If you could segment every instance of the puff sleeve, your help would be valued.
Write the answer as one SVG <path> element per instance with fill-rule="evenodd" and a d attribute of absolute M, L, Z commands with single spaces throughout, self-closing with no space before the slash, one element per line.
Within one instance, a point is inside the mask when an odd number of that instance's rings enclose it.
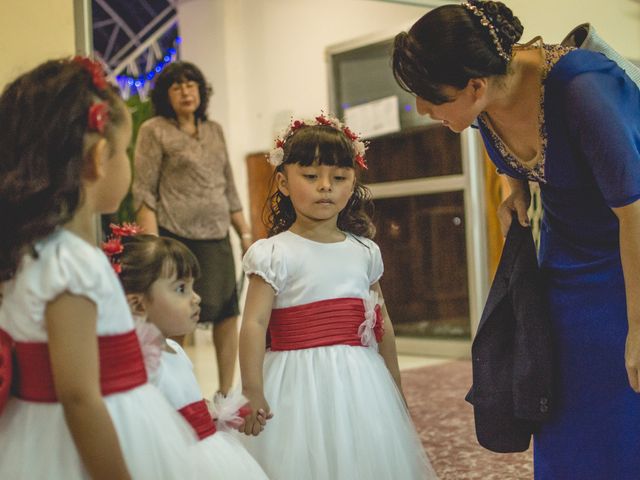
<path fill-rule="evenodd" d="M 61 242 L 45 247 L 39 254 L 33 265 L 26 274 L 25 283 L 25 299 L 28 303 L 29 316 L 37 322 L 43 321 L 46 305 L 64 292 L 88 298 L 99 307 L 100 299 L 104 297 L 107 286 L 103 275 L 97 275 L 95 269 L 86 267 L 98 261 L 108 262 L 99 250 L 79 240 L 72 244 Z"/>
<path fill-rule="evenodd" d="M 372 285 L 380 280 L 382 276 L 384 271 L 384 267 L 382 259 L 381 252 L 379 246 L 375 242 L 369 241 L 370 260 L 368 277 L 369 276 L 369 284 Z"/>
<path fill-rule="evenodd" d="M 243 258 L 243 269 L 246 275 L 257 275 L 260 277 L 274 289 L 276 296 L 285 287 L 287 272 L 285 258 L 282 248 L 270 239 L 262 239 L 255 242 L 246 253 Z"/>

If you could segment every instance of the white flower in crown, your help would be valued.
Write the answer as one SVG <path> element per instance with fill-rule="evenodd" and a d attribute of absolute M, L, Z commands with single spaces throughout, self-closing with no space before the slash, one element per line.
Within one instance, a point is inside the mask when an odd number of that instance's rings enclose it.
<path fill-rule="evenodd" d="M 284 156 L 284 151 L 282 147 L 277 147 L 273 149 L 269 152 L 268 158 L 268 162 L 272 165 L 277 168 L 278 166 L 282 164 Z"/>

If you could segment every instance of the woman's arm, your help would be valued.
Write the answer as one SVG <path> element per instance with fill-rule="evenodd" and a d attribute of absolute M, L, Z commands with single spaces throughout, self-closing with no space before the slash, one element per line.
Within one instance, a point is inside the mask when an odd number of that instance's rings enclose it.
<path fill-rule="evenodd" d="M 263 423 L 256 418 L 261 415 L 265 418 L 270 418 L 270 408 L 264 396 L 263 379 L 263 365 L 266 346 L 266 334 L 273 304 L 274 294 L 273 288 L 257 275 L 251 275 L 244 307 L 242 325 L 239 342 L 239 353 L 242 387 L 243 393 L 249 401 L 252 411 L 250 415 L 245 419 L 245 423 L 241 430 L 248 435 L 258 435 L 262 428 Z"/>
<path fill-rule="evenodd" d="M 246 221 L 242 210 L 231 213 L 230 216 L 231 222 L 236 232 L 240 238 L 241 241 L 242 251 L 244 255 L 253 242 L 253 237 L 249 226 Z"/>
<path fill-rule="evenodd" d="M 48 304 L 45 313 L 49 344 L 50 358 L 55 390 L 59 401 L 62 405 L 66 421 L 79 454 L 92 479 L 130 479 L 114 426 L 101 394 L 99 374 L 99 357 L 96 330 L 96 319 L 97 313 L 95 304 L 85 297 L 64 293 Z"/>
<path fill-rule="evenodd" d="M 630 384 L 634 391 L 640 393 L 640 199 L 631 204 L 623 207 L 613 209 L 619 221 L 620 252 L 624 276 L 628 319 L 628 332 L 626 342 L 625 363 Z"/>
<path fill-rule="evenodd" d="M 158 235 L 158 229 L 156 213 L 159 201 L 158 194 L 158 187 L 163 164 L 163 148 L 158 136 L 154 133 L 153 120 L 143 123 L 138 132 L 134 156 L 134 174 L 131 188 L 133 199 L 133 207 L 136 212 L 136 222 L 145 229 L 145 233 Z"/>
<path fill-rule="evenodd" d="M 155 235 L 157 236 L 159 233 L 156 214 L 155 211 L 150 208 L 143 202 L 140 207 L 136 213 L 136 220 L 139 226 L 143 228 L 145 233 Z"/>
<path fill-rule="evenodd" d="M 396 348 L 395 335 L 394 330 L 385 304 L 383 303 L 382 308 L 382 312 L 384 323 L 384 335 L 382 341 L 378 344 L 379 352 L 382 357 L 398 388 L 402 393 L 401 378 Z M 371 286 L 371 289 L 377 292 L 380 298 L 383 298 L 381 287 L 377 281 L 376 283 Z"/>

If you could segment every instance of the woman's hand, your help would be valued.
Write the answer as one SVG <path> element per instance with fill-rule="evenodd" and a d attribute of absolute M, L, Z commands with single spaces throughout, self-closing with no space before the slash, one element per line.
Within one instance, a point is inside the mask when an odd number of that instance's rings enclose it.
<path fill-rule="evenodd" d="M 636 329 L 630 329 L 626 339 L 625 358 L 625 364 L 630 385 L 635 392 L 640 393 L 640 330 L 636 331 Z"/>
<path fill-rule="evenodd" d="M 530 223 L 527 212 L 531 201 L 531 196 L 527 185 L 527 188 L 520 187 L 516 188 L 512 188 L 512 192 L 498 207 L 497 213 L 501 229 L 503 236 L 506 236 L 511 225 L 512 220 L 515 213 L 520 224 L 525 227 L 529 226 Z"/>
<path fill-rule="evenodd" d="M 640 290 L 640 243 L 638 239 L 640 235 L 640 199 L 631 204 L 612 209 L 619 221 L 619 228 L 620 252 L 624 278 L 627 309 L 628 327 L 625 349 L 625 365 L 630 385 L 635 392 L 640 393 L 640 298 L 637 294 Z"/>

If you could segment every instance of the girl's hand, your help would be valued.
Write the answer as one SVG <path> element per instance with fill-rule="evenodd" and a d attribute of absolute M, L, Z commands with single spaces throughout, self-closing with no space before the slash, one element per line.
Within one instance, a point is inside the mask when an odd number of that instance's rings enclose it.
<path fill-rule="evenodd" d="M 272 419 L 273 415 L 270 411 L 270 408 L 262 393 L 252 393 L 242 392 L 249 401 L 251 412 L 245 419 L 244 424 L 239 427 L 239 431 L 248 435 L 257 436 L 264 428 L 268 419 Z"/>
<path fill-rule="evenodd" d="M 515 212 L 520 224 L 524 227 L 530 226 L 530 222 L 527 213 L 530 204 L 531 198 L 529 191 L 524 189 L 516 189 L 499 205 L 497 212 L 502 234 L 506 237 Z"/>
<path fill-rule="evenodd" d="M 636 331 L 635 329 L 630 329 L 626 339 L 625 358 L 625 364 L 629 381 L 631 387 L 636 393 L 640 393 L 640 331 Z"/>

